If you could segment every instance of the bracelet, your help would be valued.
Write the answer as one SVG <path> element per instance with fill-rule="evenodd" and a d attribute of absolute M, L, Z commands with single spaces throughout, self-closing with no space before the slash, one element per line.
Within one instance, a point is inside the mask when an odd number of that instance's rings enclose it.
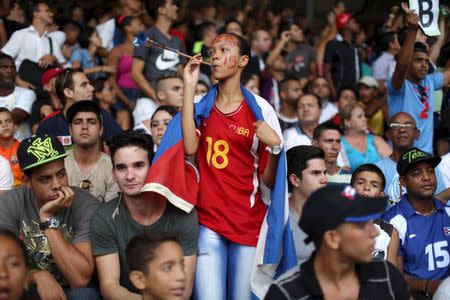
<path fill-rule="evenodd" d="M 426 296 L 428 297 L 429 296 L 428 291 L 428 287 L 430 280 L 429 278 L 426 282 L 425 287 L 425 291 L 424 291 Z"/>

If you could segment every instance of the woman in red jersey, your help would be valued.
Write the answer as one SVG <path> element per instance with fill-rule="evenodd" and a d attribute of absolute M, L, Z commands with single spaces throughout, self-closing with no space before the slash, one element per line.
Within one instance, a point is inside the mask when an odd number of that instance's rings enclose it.
<path fill-rule="evenodd" d="M 250 274 L 260 229 L 267 209 L 261 197 L 260 185 L 272 186 L 274 180 L 279 154 L 282 146 L 281 131 L 274 110 L 266 100 L 241 89 L 241 75 L 251 56 L 249 43 L 237 34 L 222 34 L 217 37 L 211 48 L 211 69 L 213 78 L 219 82 L 201 101 L 206 101 L 214 96 L 214 104 L 208 116 L 202 119 L 197 128 L 194 119 L 194 103 L 195 88 L 198 81 L 201 57 L 197 55 L 187 63 L 184 72 L 184 101 L 182 111 L 182 125 L 184 149 L 186 155 L 196 155 L 200 174 L 200 190 L 197 208 L 200 225 L 199 248 L 194 287 L 194 299 L 251 299 Z M 256 121 L 255 108 L 262 113 L 264 121 Z"/>

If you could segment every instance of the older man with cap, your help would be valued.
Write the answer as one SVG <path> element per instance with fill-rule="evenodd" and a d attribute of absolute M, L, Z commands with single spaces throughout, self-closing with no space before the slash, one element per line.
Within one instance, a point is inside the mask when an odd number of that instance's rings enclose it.
<path fill-rule="evenodd" d="M 87 287 L 91 280 L 94 269 L 94 262 L 89 235 L 91 219 L 100 202 L 87 192 L 77 187 L 69 187 L 64 162 L 66 154 L 62 145 L 57 138 L 46 135 L 32 137 L 22 141 L 18 149 L 18 157 L 20 166 L 25 175 L 24 186 L 14 189 L 0 196 L 0 227 L 6 228 L 17 234 L 24 242 L 28 254 L 31 272 L 29 277 L 31 286 L 27 290 L 25 299 L 80 299 L 100 299 L 98 289 Z"/>
<path fill-rule="evenodd" d="M 380 234 L 372 221 L 382 215 L 385 205 L 385 197 L 375 198 L 359 196 L 352 187 L 347 185 L 337 185 L 322 188 L 313 193 L 306 202 L 299 224 L 300 228 L 308 235 L 308 240 L 313 242 L 316 248 L 311 258 L 300 266 L 292 269 L 277 279 L 271 286 L 265 299 L 400 299 L 409 299 L 409 292 L 402 276 L 393 265 L 385 261 L 372 261 L 372 254 L 375 244 L 375 238 Z"/>
<path fill-rule="evenodd" d="M 450 257 L 449 253 L 450 231 L 450 209 L 434 198 L 436 187 L 436 180 L 435 169 L 441 160 L 439 157 L 435 157 L 417 148 L 413 147 L 404 152 L 397 162 L 397 171 L 400 176 L 400 183 L 405 186 L 407 192 L 396 205 L 391 208 L 383 217 L 385 221 L 389 222 L 399 231 L 400 243 L 398 257 L 398 263 L 411 290 L 415 299 L 429 299 L 436 290 L 442 280 L 450 275 Z"/>

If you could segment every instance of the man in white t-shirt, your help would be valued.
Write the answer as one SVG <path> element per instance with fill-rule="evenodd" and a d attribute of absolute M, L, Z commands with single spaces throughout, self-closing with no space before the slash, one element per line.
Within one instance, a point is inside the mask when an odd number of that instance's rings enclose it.
<path fill-rule="evenodd" d="M 8 160 L 7 160 L 2 156 L 0 156 L 0 194 L 4 193 L 4 192 L 12 189 L 13 187 L 14 178 L 12 173 L 11 166 Z"/>
<path fill-rule="evenodd" d="M 27 137 L 31 136 L 31 128 L 28 119 L 31 113 L 33 103 L 36 99 L 36 95 L 33 91 L 15 85 L 16 71 L 14 60 L 11 56 L 1 53 L 0 54 L 0 107 L 6 107 L 11 111 L 14 121 L 18 126 L 15 132 L 14 137 L 19 140 L 22 140 Z"/>

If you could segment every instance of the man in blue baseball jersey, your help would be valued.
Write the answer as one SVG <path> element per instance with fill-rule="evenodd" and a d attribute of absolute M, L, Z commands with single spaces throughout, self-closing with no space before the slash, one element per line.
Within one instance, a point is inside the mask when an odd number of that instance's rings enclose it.
<path fill-rule="evenodd" d="M 407 192 L 395 206 L 385 213 L 384 220 L 391 223 L 399 231 L 400 243 L 398 257 L 398 266 L 404 274 L 406 280 L 416 299 L 427 299 L 435 292 L 441 281 L 450 275 L 450 257 L 449 253 L 450 231 L 450 207 L 446 207 L 433 196 L 436 189 L 436 181 L 435 168 L 439 163 L 441 159 L 414 147 L 406 151 L 399 159 L 397 165 L 397 171 L 400 176 L 400 183 L 406 187 Z"/>

